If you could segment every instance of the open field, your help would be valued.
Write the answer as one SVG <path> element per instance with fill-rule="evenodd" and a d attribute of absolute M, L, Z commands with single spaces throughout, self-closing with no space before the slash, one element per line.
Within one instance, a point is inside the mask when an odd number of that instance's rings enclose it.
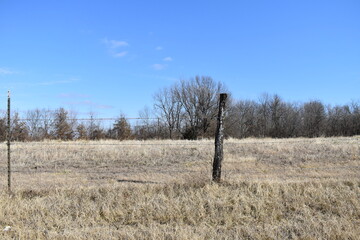
<path fill-rule="evenodd" d="M 155 140 L 151 141 L 115 141 L 59 142 L 55 141 L 24 143 L 19 142 L 12 145 L 12 154 L 13 184 L 15 189 L 33 189 L 53 187 L 86 186 L 135 182 L 139 181 L 151 183 L 165 184 L 171 182 L 185 182 L 192 178 L 209 180 L 211 176 L 212 163 L 214 151 L 213 140 L 187 141 Z M 328 179 L 339 180 L 350 180 L 360 177 L 360 136 L 350 138 L 278 139 L 249 139 L 237 140 L 233 139 L 225 140 L 224 148 L 223 179 L 232 182 L 241 182 L 245 180 L 259 180 L 287 182 L 307 181 Z M 6 147 L 3 143 L 0 155 L 1 159 L 6 159 Z M 3 172 L 6 173 L 6 161 L 2 161 L 0 166 Z M 0 182 L 4 187 L 6 182 L 4 177 Z"/>
<path fill-rule="evenodd" d="M 223 183 L 218 185 L 210 182 L 212 160 L 214 148 L 212 140 L 190 141 L 171 141 L 167 140 L 137 141 L 59 142 L 53 141 L 33 143 L 14 143 L 12 147 L 13 183 L 14 195 L 10 198 L 6 193 L 6 157 L 5 144 L 1 150 L 1 166 L 0 227 L 11 226 L 11 231 L 0 233 L 0 238 L 33 239 L 307 239 L 360 239 L 360 137 L 346 138 L 282 139 L 260 139 L 226 140 L 224 148 L 225 158 L 223 165 Z"/>

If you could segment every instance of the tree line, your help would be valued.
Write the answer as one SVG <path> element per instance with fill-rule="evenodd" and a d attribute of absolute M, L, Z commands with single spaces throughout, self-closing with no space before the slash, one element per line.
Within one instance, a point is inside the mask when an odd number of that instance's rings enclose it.
<path fill-rule="evenodd" d="M 124 140 L 132 137 L 131 129 L 130 125 L 124 116 L 121 116 L 115 120 L 115 122 L 108 127 L 103 126 L 100 120 L 97 120 L 92 113 L 86 121 L 77 119 L 75 114 L 63 108 L 60 108 L 55 110 L 41 109 L 29 110 L 21 119 L 18 112 L 14 112 L 11 117 L 10 130 L 11 128 L 11 137 L 13 141 L 39 141 L 47 139 L 66 140 L 89 140 L 112 139 Z M 6 116 L 3 116 L 0 120 L 0 140 L 3 141 L 7 138 L 7 126 Z"/>
<path fill-rule="evenodd" d="M 212 78 L 203 76 L 198 76 L 193 79 L 187 80 L 182 80 L 167 88 L 160 89 L 154 96 L 154 109 L 155 115 L 165 119 L 165 125 L 168 138 L 174 138 L 196 139 L 200 137 L 213 137 L 215 132 L 218 100 L 220 92 L 227 92 L 230 96 L 227 105 L 227 112 L 225 120 L 225 128 L 226 136 L 235 138 L 258 137 L 284 138 L 301 137 L 312 137 L 351 136 L 360 134 L 360 102 L 353 102 L 350 104 L 333 106 L 325 104 L 318 100 L 314 100 L 303 103 L 293 103 L 284 101 L 279 95 L 262 94 L 257 100 L 235 100 L 226 88 L 221 82 L 215 82 Z"/>
<path fill-rule="evenodd" d="M 230 135 L 235 138 L 254 137 L 288 138 L 295 137 L 314 137 L 351 136 L 360 134 L 360 106 L 359 102 L 354 102 L 350 104 L 334 106 L 324 105 L 321 101 L 315 100 L 302 103 L 291 103 L 283 101 L 280 96 L 264 94 L 257 101 L 245 100 L 237 101 L 231 108 L 229 113 L 227 130 Z"/>
<path fill-rule="evenodd" d="M 119 116 L 113 123 L 105 125 L 91 113 L 88 120 L 84 121 L 78 120 L 75 114 L 63 108 L 54 110 L 42 109 L 29 110 L 20 119 L 20 114 L 16 112 L 11 115 L 11 125 L 12 139 L 16 141 L 38 141 L 46 139 L 73 140 L 77 139 L 82 140 L 116 139 L 120 140 L 131 139 L 190 139 L 209 138 L 213 137 L 215 132 L 219 93 L 224 92 L 229 93 L 225 122 L 226 137 L 242 138 L 251 137 L 270 137 L 274 138 L 347 136 L 360 135 L 360 102 L 354 102 L 344 105 L 333 106 L 327 105 L 318 100 L 314 100 L 303 103 L 293 103 L 284 101 L 279 95 L 262 94 L 257 100 L 235 100 L 226 88 L 223 83 L 215 81 L 209 76 L 197 76 L 191 79 L 181 80 L 168 87 L 161 88 L 153 95 L 153 106 L 144 108 L 139 114 L 140 120 L 133 124 L 123 115 Z M 0 118 L 0 140 L 4 141 L 6 137 L 6 130 L 7 126 L 6 115 Z"/>

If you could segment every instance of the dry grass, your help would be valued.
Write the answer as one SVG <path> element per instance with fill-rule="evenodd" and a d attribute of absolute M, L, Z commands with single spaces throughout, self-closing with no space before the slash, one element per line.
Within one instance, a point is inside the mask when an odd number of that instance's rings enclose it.
<path fill-rule="evenodd" d="M 0 227 L 12 226 L 10 231 L 0 233 L 0 239 L 194 239 L 360 239 L 360 152 L 359 137 L 347 138 L 287 139 L 261 139 L 227 140 L 225 146 L 225 160 L 223 168 L 224 182 L 219 185 L 210 183 L 211 162 L 213 157 L 213 142 L 208 140 L 196 141 L 153 141 L 137 142 L 133 141 L 75 142 L 18 143 L 13 146 L 13 182 L 14 194 L 11 198 L 6 194 L 5 163 L 2 164 L 3 173 L 0 180 L 3 193 L 0 197 Z M 0 157 L 6 159 L 4 145 Z"/>

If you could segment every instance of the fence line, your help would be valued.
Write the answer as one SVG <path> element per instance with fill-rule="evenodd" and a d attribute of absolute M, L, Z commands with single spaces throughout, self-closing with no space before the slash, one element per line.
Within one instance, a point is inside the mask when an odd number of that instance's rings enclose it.
<path fill-rule="evenodd" d="M 7 149 L 7 154 L 8 192 L 11 193 L 11 173 L 26 173 L 30 174 L 47 173 L 56 173 L 70 171 L 70 173 L 91 174 L 120 174 L 130 171 L 86 171 L 87 167 L 91 167 L 97 169 L 102 167 L 97 165 L 71 166 L 67 168 L 59 168 L 57 167 L 53 170 L 45 170 L 48 166 L 43 169 L 40 165 L 35 169 L 22 170 L 21 168 L 29 168 L 25 166 L 20 167 L 15 165 L 11 170 L 11 145 L 16 146 L 12 149 L 20 150 L 16 147 L 27 146 L 25 147 L 38 146 L 44 147 L 53 146 L 68 147 L 91 146 L 112 146 L 121 147 L 136 146 L 140 147 L 149 146 L 153 147 L 174 146 L 182 148 L 209 147 L 214 147 L 214 142 L 209 142 L 181 141 L 169 143 L 165 143 L 147 142 L 147 140 L 139 140 L 130 142 L 122 141 L 115 143 L 106 141 L 111 141 L 111 139 L 102 139 L 93 141 L 85 140 L 72 140 L 59 142 L 56 139 L 47 141 L 30 141 L 16 142 L 12 141 L 11 133 L 10 91 L 8 97 L 7 122 L 7 135 L 6 139 Z M 215 138 L 215 150 L 212 173 L 213 173 L 213 181 L 220 182 L 221 174 L 221 164 L 223 156 L 223 147 L 235 147 L 280 144 L 326 144 L 316 139 L 293 139 L 293 138 L 274 140 L 268 141 L 266 137 L 263 142 L 247 140 L 235 142 L 224 140 L 223 127 L 226 94 L 221 94 L 219 103 L 218 126 Z M 359 169 L 360 166 L 313 167 L 290 166 L 292 167 L 275 168 L 271 169 L 276 172 L 284 169 L 307 170 L 320 170 Z M 116 118 L 70 118 L 65 120 L 72 121 L 118 121 L 121 117 Z M 172 170 L 168 169 L 163 171 L 156 170 L 155 173 L 204 173 L 206 170 L 192 170 L 188 169 L 182 170 Z M 157 120 L 157 126 L 160 130 L 160 121 L 166 121 L 166 119 L 158 117 L 151 118 L 145 118 L 137 117 L 131 118 L 123 117 L 128 120 Z M 54 121 L 53 117 L 47 118 L 19 118 L 18 121 Z M 246 175 L 250 171 L 245 172 L 239 169 L 233 170 L 224 169 L 225 174 L 240 173 Z M 347 142 L 346 145 L 355 145 L 359 147 L 358 142 Z M 261 174 L 268 174 L 257 171 L 252 173 Z M 67 160 L 55 159 L 59 162 L 64 162 Z M 134 166 L 135 169 L 141 168 L 145 166 Z M 28 161 L 19 157 L 18 161 Z M 161 132 L 157 131 L 156 133 L 159 138 Z M 149 141 L 158 141 L 159 139 L 152 139 Z M 336 141 L 331 144 L 341 143 Z M 7 172 L 4 170 L 0 170 L 0 172 Z M 184 120 L 189 118 L 180 118 Z M 244 162 L 238 162 L 239 165 Z M 143 127 L 147 125 L 140 125 Z M 65 166 L 65 164 L 59 164 Z M 112 166 L 106 166 L 111 168 Z M 78 169 L 78 171 L 73 170 Z"/>
<path fill-rule="evenodd" d="M 115 121 L 121 119 L 121 117 L 116 117 L 118 118 L 68 118 L 65 120 L 74 121 L 111 121 L 111 120 Z M 19 121 L 44 121 L 55 120 L 55 118 L 51 117 L 53 118 L 18 118 Z M 164 120 L 164 118 L 159 118 L 161 117 L 155 118 L 150 118 L 132 117 L 124 117 L 124 119 L 129 120 Z M 184 117 L 183 119 L 185 119 Z"/>
<path fill-rule="evenodd" d="M 149 117 L 145 118 L 141 117 L 111 117 L 109 118 L 68 118 L 65 120 L 74 121 L 116 121 L 123 118 L 123 119 L 130 120 L 155 120 L 168 121 L 166 118 L 162 117 Z M 22 121 L 52 121 L 56 119 L 57 118 L 51 117 L 47 118 L 17 118 L 17 120 Z M 189 120 L 189 118 L 187 117 L 180 117 L 179 120 Z"/>
<path fill-rule="evenodd" d="M 109 143 L 98 143 L 100 144 L 94 143 L 65 143 L 61 142 L 57 143 L 52 143 L 32 142 L 14 142 L 16 143 L 12 143 L 12 145 L 20 145 L 18 146 L 25 145 L 33 145 L 52 146 L 193 146 L 191 147 L 198 146 L 213 146 L 213 144 L 209 143 L 200 144 L 196 143 L 197 144 L 192 143 L 186 144 L 170 144 L 172 143 L 167 144 L 161 143 L 163 144 L 149 143 L 123 143 L 119 144 L 113 143 L 115 144 Z"/>
<path fill-rule="evenodd" d="M 305 170 L 309 169 L 314 170 L 328 170 L 349 169 L 360 169 L 360 166 L 348 166 L 326 167 L 299 167 L 301 166 L 293 167 L 292 165 L 291 169 L 298 170 Z M 11 172 L 16 173 L 58 173 L 62 172 L 71 171 L 70 172 L 74 170 L 74 168 L 58 168 L 55 170 L 37 170 L 39 169 L 31 170 L 14 170 Z M 154 171 L 157 173 L 202 173 L 206 171 L 205 169 L 203 170 L 173 170 L 167 169 L 169 170 L 159 171 Z M 76 171 L 76 173 L 94 174 L 98 173 L 105 174 L 109 174 L 126 173 L 130 171 L 126 170 L 122 171 Z M 238 173 L 244 173 L 244 171 L 238 169 L 234 170 L 228 169 L 221 169 L 225 172 Z M 261 171 L 253 171 L 249 172 L 247 169 L 246 173 L 264 173 Z M 276 171 L 282 170 L 282 168 L 274 168 L 270 170 L 278 170 Z M 4 173 L 7 171 L 0 171 L 0 173 Z M 288 169 L 289 168 L 285 168 L 283 169 Z M 359 176 L 360 178 L 360 174 L 359 172 Z"/>
<path fill-rule="evenodd" d="M 55 146 L 53 145 L 59 146 L 63 145 L 64 146 L 103 146 L 101 145 L 108 146 L 213 146 L 215 143 L 198 143 L 195 141 L 202 141 L 198 140 L 193 141 L 189 140 L 172 140 L 175 141 L 189 141 L 189 143 L 146 143 L 146 141 L 158 141 L 157 139 L 141 141 L 142 140 L 134 140 L 140 143 L 104 143 L 100 141 L 120 141 L 118 140 L 103 139 L 96 143 L 92 143 L 99 140 L 84 140 L 90 143 L 79 142 L 83 140 L 76 141 L 76 140 L 65 142 L 49 142 L 35 141 L 15 142 L 11 142 L 11 145 L 34 145 Z M 252 142 L 224 142 L 224 146 L 233 146 L 231 145 L 237 146 L 253 144 L 254 145 L 279 144 L 295 144 L 299 143 L 318 144 L 322 144 L 322 142 L 313 141 L 305 140 L 303 141 L 291 140 L 289 141 L 266 141 L 260 142 L 256 141 Z M 359 145 L 359 142 L 347 142 L 346 145 Z M 332 144 L 336 144 L 340 142 L 332 142 Z M 127 141 L 133 141 L 131 140 L 124 140 Z M 171 140 L 169 139 L 163 139 L 166 140 Z M 53 141 L 58 141 L 57 139 Z"/>

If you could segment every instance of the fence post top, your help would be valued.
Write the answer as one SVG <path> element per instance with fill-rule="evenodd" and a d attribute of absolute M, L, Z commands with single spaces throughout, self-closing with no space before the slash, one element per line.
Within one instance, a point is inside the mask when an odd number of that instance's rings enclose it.
<path fill-rule="evenodd" d="M 220 99 L 224 99 L 223 100 L 227 99 L 228 94 L 226 93 L 220 93 Z"/>

